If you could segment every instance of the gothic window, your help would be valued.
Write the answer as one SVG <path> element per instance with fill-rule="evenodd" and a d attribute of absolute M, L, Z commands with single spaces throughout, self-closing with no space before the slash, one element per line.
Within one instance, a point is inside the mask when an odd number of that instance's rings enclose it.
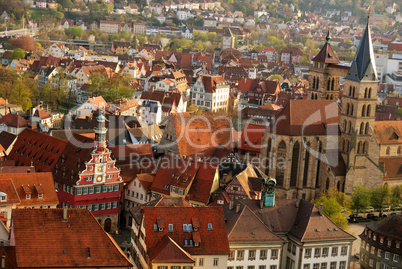
<path fill-rule="evenodd" d="M 365 134 L 369 134 L 369 124 L 367 121 L 365 128 Z"/>
<path fill-rule="evenodd" d="M 353 97 L 355 97 L 355 91 L 356 89 L 353 85 Z"/>
<path fill-rule="evenodd" d="M 360 126 L 360 132 L 359 133 L 360 135 L 364 134 L 364 127 L 365 129 L 364 125 L 365 126 L 363 122 L 362 122 Z"/>
<path fill-rule="evenodd" d="M 310 142 L 308 142 L 305 149 L 305 160 L 304 165 L 303 182 L 303 187 L 306 187 L 307 185 L 307 180 L 309 165 L 310 153 L 309 155 L 310 146 Z"/>
<path fill-rule="evenodd" d="M 368 105 L 367 107 L 366 116 L 369 117 L 370 117 L 370 115 L 371 105 Z"/>
<path fill-rule="evenodd" d="M 328 190 L 329 189 L 330 181 L 328 177 L 326 180 L 326 188 L 324 189 Z"/>
<path fill-rule="evenodd" d="M 328 80 L 327 87 L 327 91 L 330 91 L 331 81 L 330 77 Z"/>
<path fill-rule="evenodd" d="M 332 91 L 334 91 L 334 77 L 332 80 L 332 84 L 331 85 Z"/>
<path fill-rule="evenodd" d="M 349 89 L 349 96 L 352 96 L 352 86 L 350 86 Z"/>
<path fill-rule="evenodd" d="M 315 89 L 316 79 L 317 78 L 313 77 L 313 83 L 312 88 Z"/>
<path fill-rule="evenodd" d="M 363 118 L 366 114 L 366 105 L 363 105 L 361 115 Z"/>
<path fill-rule="evenodd" d="M 349 115 L 350 111 L 350 105 L 348 102 L 347 107 L 347 113 L 345 114 Z"/>
<path fill-rule="evenodd" d="M 316 89 L 319 89 L 319 78 L 317 78 L 317 82 Z"/>
<path fill-rule="evenodd" d="M 353 117 L 354 111 L 354 105 L 352 104 L 351 106 L 351 110 L 350 115 L 352 115 Z"/>
<path fill-rule="evenodd" d="M 368 94 L 368 98 L 371 98 L 371 93 L 372 89 L 370 88 L 369 87 Z"/>
<path fill-rule="evenodd" d="M 367 98 L 368 94 L 368 88 L 365 88 L 364 98 Z"/>
<path fill-rule="evenodd" d="M 291 170 L 290 187 L 296 187 L 297 182 L 298 172 L 299 156 L 300 146 L 298 141 L 297 140 L 294 144 L 293 148 L 292 159 Z"/>
<path fill-rule="evenodd" d="M 319 140 L 318 149 L 317 165 L 316 172 L 316 178 L 315 187 L 318 187 L 319 185 L 319 180 L 320 168 L 321 156 L 322 146 L 322 142 L 320 141 Z"/>
<path fill-rule="evenodd" d="M 358 144 L 357 150 L 357 154 L 361 154 L 362 152 L 362 143 L 361 140 Z"/>
<path fill-rule="evenodd" d="M 363 144 L 363 154 L 368 154 L 368 143 L 366 140 Z"/>
<path fill-rule="evenodd" d="M 278 148 L 276 164 L 277 165 L 276 170 L 276 175 L 275 177 L 277 181 L 277 186 L 279 187 L 283 187 L 284 176 L 286 164 L 286 143 L 283 141 L 282 140 L 279 144 Z"/>
<path fill-rule="evenodd" d="M 350 134 L 352 130 L 351 124 L 350 120 L 349 122 L 348 126 L 349 124 L 348 129 L 348 133 Z"/>
<path fill-rule="evenodd" d="M 267 144 L 267 153 L 266 168 L 266 173 L 268 176 L 269 172 L 270 163 L 271 157 L 270 159 L 271 155 L 272 141 L 270 137 Z"/>

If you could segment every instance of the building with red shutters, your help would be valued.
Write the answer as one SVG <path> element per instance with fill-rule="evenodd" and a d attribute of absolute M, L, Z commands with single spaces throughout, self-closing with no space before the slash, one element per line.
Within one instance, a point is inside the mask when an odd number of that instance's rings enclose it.
<path fill-rule="evenodd" d="M 98 122 L 98 126 L 95 130 L 95 140 L 80 136 L 74 136 L 70 141 L 58 160 L 53 171 L 56 187 L 58 190 L 58 195 L 61 206 L 73 208 L 85 208 L 90 210 L 94 216 L 107 232 L 117 229 L 119 209 L 119 205 L 123 181 L 120 175 L 120 169 L 116 168 L 115 161 L 111 156 L 111 151 L 107 148 L 106 137 L 105 116 L 101 113 L 97 118 Z"/>

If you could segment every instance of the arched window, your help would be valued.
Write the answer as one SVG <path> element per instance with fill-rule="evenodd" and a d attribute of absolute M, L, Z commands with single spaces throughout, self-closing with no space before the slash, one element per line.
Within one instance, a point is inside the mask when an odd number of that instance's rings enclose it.
<path fill-rule="evenodd" d="M 369 122 L 367 122 L 365 128 L 365 134 L 369 134 L 369 130 L 370 126 L 369 128 Z"/>
<path fill-rule="evenodd" d="M 319 78 L 317 78 L 317 82 L 316 89 L 319 89 Z"/>
<path fill-rule="evenodd" d="M 316 188 L 319 187 L 320 171 L 321 156 L 322 148 L 322 143 L 320 140 L 318 143 L 318 155 L 317 160 L 316 175 L 315 186 L 312 186 Z"/>
<path fill-rule="evenodd" d="M 361 154 L 362 152 L 362 143 L 361 140 L 358 144 L 357 150 L 357 154 Z"/>
<path fill-rule="evenodd" d="M 272 141 L 270 137 L 267 144 L 267 150 L 266 171 L 266 175 L 270 174 L 269 173 L 271 159 L 271 155 Z"/>
<path fill-rule="evenodd" d="M 352 129 L 350 120 L 348 126 L 348 133 L 350 134 L 352 130 L 350 129 Z"/>
<path fill-rule="evenodd" d="M 324 189 L 328 190 L 329 189 L 330 181 L 328 177 L 326 180 L 326 188 Z"/>
<path fill-rule="evenodd" d="M 350 86 L 349 89 L 349 96 L 352 96 L 352 86 Z"/>
<path fill-rule="evenodd" d="M 335 84 L 334 79 L 333 77 L 332 81 L 332 85 L 331 86 L 333 92 L 334 90 L 334 82 Z"/>
<path fill-rule="evenodd" d="M 348 102 L 347 107 L 347 113 L 345 114 L 349 115 L 350 111 L 350 105 Z"/>
<path fill-rule="evenodd" d="M 328 80 L 327 87 L 327 91 L 330 91 L 331 81 L 330 77 Z"/>
<path fill-rule="evenodd" d="M 397 150 L 397 154 L 399 155 L 402 154 L 402 150 L 400 145 Z"/>
<path fill-rule="evenodd" d="M 355 93 L 356 89 L 353 85 L 353 97 L 355 97 Z"/>
<path fill-rule="evenodd" d="M 370 117 L 370 115 L 371 105 L 368 105 L 367 107 L 366 116 L 369 117 Z"/>
<path fill-rule="evenodd" d="M 367 98 L 368 94 L 368 88 L 365 88 L 364 98 Z"/>
<path fill-rule="evenodd" d="M 279 144 L 277 152 L 277 156 L 276 165 L 277 165 L 276 169 L 276 173 L 275 178 L 277 181 L 277 186 L 279 187 L 283 187 L 284 180 L 284 176 L 286 165 L 286 143 L 282 140 Z"/>
<path fill-rule="evenodd" d="M 363 105 L 361 115 L 363 118 L 366 114 L 366 105 Z"/>
<path fill-rule="evenodd" d="M 294 144 L 293 148 L 292 159 L 291 170 L 290 187 L 296 187 L 298 175 L 299 154 L 300 150 L 300 145 L 298 141 L 297 140 Z"/>
<path fill-rule="evenodd" d="M 360 126 L 360 129 L 359 134 L 361 135 L 365 134 L 364 133 L 365 126 L 363 122 L 362 122 Z"/>
<path fill-rule="evenodd" d="M 352 104 L 351 106 L 351 110 L 350 115 L 352 115 L 353 117 L 354 111 L 354 105 Z"/>
<path fill-rule="evenodd" d="M 371 98 L 371 93 L 372 89 L 370 87 L 368 93 L 368 98 Z"/>
<path fill-rule="evenodd" d="M 386 150 L 386 155 L 390 155 L 390 147 L 387 147 Z"/>
<path fill-rule="evenodd" d="M 304 165 L 303 182 L 303 187 L 305 187 L 307 186 L 307 182 L 309 166 L 310 154 L 309 155 L 310 147 L 310 142 L 308 142 L 305 149 L 305 160 Z"/>
<path fill-rule="evenodd" d="M 313 77 L 313 83 L 312 88 L 315 89 L 316 79 L 317 78 Z"/>
<path fill-rule="evenodd" d="M 368 143 L 366 140 L 363 144 L 363 154 L 368 154 Z"/>

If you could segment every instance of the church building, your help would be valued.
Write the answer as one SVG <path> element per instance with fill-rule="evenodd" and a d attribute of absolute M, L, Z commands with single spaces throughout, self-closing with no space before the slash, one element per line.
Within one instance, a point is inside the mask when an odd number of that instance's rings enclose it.
<path fill-rule="evenodd" d="M 261 170 L 277 180 L 277 194 L 278 198 L 295 199 L 311 199 L 316 197 L 320 192 L 332 187 L 348 194 L 359 184 L 369 188 L 379 187 L 384 181 L 385 170 L 391 163 L 395 163 L 395 157 L 390 161 L 380 158 L 381 141 L 389 142 L 389 137 L 380 139 L 375 134 L 386 134 L 382 127 L 381 121 L 375 128 L 375 111 L 377 99 L 377 91 L 379 83 L 376 72 L 374 55 L 368 22 L 361 42 L 350 68 L 340 62 L 331 47 L 329 32 L 326 38 L 326 43 L 314 59 L 310 71 L 310 88 L 308 100 L 291 100 L 282 110 L 268 132 L 264 133 L 261 152 Z M 345 77 L 344 89 L 341 106 L 339 102 L 340 77 Z M 398 136 L 400 123 L 390 122 L 395 132 L 390 132 L 390 137 L 394 133 Z M 389 163 L 384 164 L 384 160 Z"/>

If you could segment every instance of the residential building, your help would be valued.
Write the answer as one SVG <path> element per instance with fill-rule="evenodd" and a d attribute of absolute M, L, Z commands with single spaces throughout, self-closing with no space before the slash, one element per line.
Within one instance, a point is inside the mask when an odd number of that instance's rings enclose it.
<path fill-rule="evenodd" d="M 155 178 L 155 174 L 137 174 L 137 176 L 124 186 L 124 200 L 123 204 L 124 210 L 124 214 L 126 222 L 125 224 L 127 228 L 131 228 L 132 224 L 132 217 L 130 213 L 130 209 L 141 205 L 151 201 L 151 195 L 150 188 Z"/>
<path fill-rule="evenodd" d="M 84 209 L 18 209 L 13 212 L 10 246 L 14 247 L 15 255 L 15 262 L 12 268 L 64 268 L 68 269 L 77 268 L 89 268 L 100 267 L 105 268 L 128 269 L 132 267 L 132 264 L 120 248 L 108 234 L 100 227 L 95 218 L 88 210 Z"/>
<path fill-rule="evenodd" d="M 107 104 L 107 103 L 103 98 L 102 96 L 97 96 L 99 97 L 95 97 L 89 98 L 82 104 L 77 108 L 75 109 L 74 114 L 80 117 L 88 115 L 97 110 L 101 109 L 106 108 Z"/>
<path fill-rule="evenodd" d="M 11 224 L 12 210 L 19 208 L 34 208 L 38 209 L 43 208 L 55 208 L 59 203 L 55 189 L 52 175 L 50 172 L 38 173 L 30 172 L 28 173 L 4 173 L 0 174 L 0 213 L 6 221 L 6 223 L 9 227 Z"/>
<path fill-rule="evenodd" d="M 147 27 L 145 23 L 139 23 L 135 22 L 134 24 L 133 22 L 133 28 L 132 30 L 133 34 L 140 34 L 142 35 L 146 33 Z"/>
<path fill-rule="evenodd" d="M 45 54 L 52 56 L 52 57 L 61 58 L 65 56 L 69 49 L 64 45 L 60 43 L 56 42 L 46 49 Z"/>
<path fill-rule="evenodd" d="M 225 29 L 222 36 L 222 51 L 226 49 L 234 49 L 235 45 L 235 37 L 232 32 L 230 28 L 228 27 L 229 28 L 225 28 Z"/>
<path fill-rule="evenodd" d="M 227 111 L 229 106 L 229 98 L 230 86 L 226 82 L 223 76 L 202 75 L 198 77 L 195 83 L 191 86 L 190 91 L 190 96 L 194 104 L 205 109 L 205 110 L 214 112 L 219 111 Z"/>
<path fill-rule="evenodd" d="M 6 114 L 6 115 L 0 118 L 0 132 L 5 131 L 6 131 L 13 134 L 18 135 L 28 127 L 29 122 L 17 114 Z"/>
<path fill-rule="evenodd" d="M 401 247 L 402 237 L 399 231 L 402 226 L 402 216 L 398 215 L 395 215 L 377 222 L 367 224 L 364 230 L 360 236 L 361 240 L 360 253 L 360 266 L 364 269 L 374 268 L 387 269 L 400 268 L 402 264 L 402 254 Z"/>
<path fill-rule="evenodd" d="M 101 65 L 94 65 L 90 66 L 82 66 L 80 70 L 76 72 L 75 76 L 77 77 L 77 81 L 76 83 L 78 87 L 80 87 L 85 84 L 89 84 L 90 82 L 90 76 L 96 73 L 104 73 L 105 75 L 106 71 L 105 66 Z"/>
<path fill-rule="evenodd" d="M 101 31 L 105 32 L 109 34 L 118 33 L 119 31 L 119 22 L 116 21 L 100 20 L 100 24 L 99 27 L 100 31 Z"/>
<path fill-rule="evenodd" d="M 352 244 L 355 238 L 335 225 L 322 211 L 322 206 L 319 208 L 304 199 L 298 200 L 291 200 L 275 199 L 275 179 L 265 178 L 262 183 L 263 189 L 261 200 L 235 199 L 224 205 L 224 211 L 231 253 L 228 262 L 228 268 L 237 268 L 241 266 L 245 268 L 291 268 L 295 269 L 318 268 L 340 268 L 345 269 L 349 267 Z"/>
<path fill-rule="evenodd" d="M 182 206 L 176 203 L 171 202 L 165 206 L 144 206 L 132 211 L 133 216 L 132 237 L 131 241 L 132 243 L 131 256 L 137 268 L 177 268 L 190 269 L 209 268 L 226 269 L 229 251 L 229 246 L 225 226 L 223 211 L 221 207 L 200 207 Z"/>
<path fill-rule="evenodd" d="M 284 62 L 286 64 L 293 64 L 300 63 L 304 55 L 302 51 L 298 48 L 294 47 L 285 47 L 280 53 L 280 61 Z"/>

